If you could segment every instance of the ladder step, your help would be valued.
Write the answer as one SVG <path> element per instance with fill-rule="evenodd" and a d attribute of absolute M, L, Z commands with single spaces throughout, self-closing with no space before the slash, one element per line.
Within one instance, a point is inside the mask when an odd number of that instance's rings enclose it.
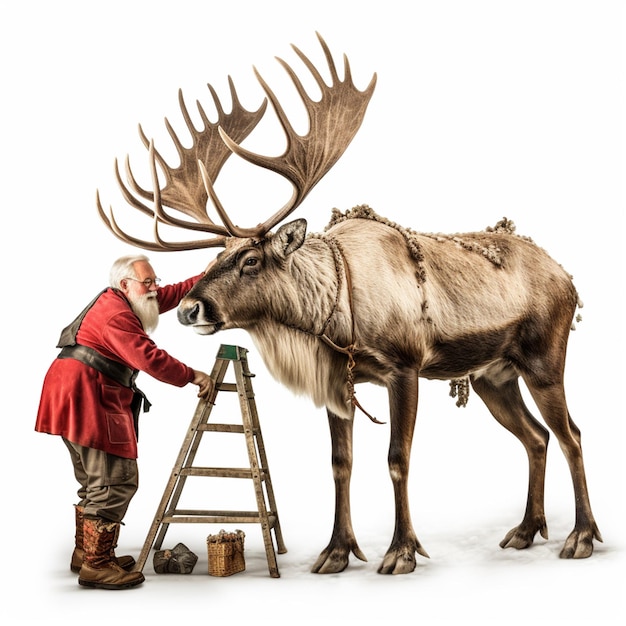
<path fill-rule="evenodd" d="M 243 434 L 245 431 L 243 425 L 239 424 L 199 424 L 197 430 L 201 431 L 220 432 L 226 432 L 239 433 Z"/>
<path fill-rule="evenodd" d="M 190 467 L 180 469 L 180 476 L 199 476 L 210 477 L 233 478 L 245 478 L 249 479 L 253 478 L 253 470 L 249 468 L 199 467 Z M 260 480 L 265 480 L 265 471 L 259 468 L 258 473 Z"/>
<path fill-rule="evenodd" d="M 222 391 L 237 392 L 238 390 L 236 383 L 232 383 L 220 382 L 222 383 L 217 383 L 216 386 L 217 391 Z"/>
<path fill-rule="evenodd" d="M 200 510 L 184 510 L 180 509 L 171 512 L 167 512 L 162 519 L 162 523 L 196 523 L 229 524 L 260 523 L 263 521 L 258 511 L 234 511 Z M 273 529 L 277 521 L 277 515 L 273 512 L 267 512 L 267 516 L 269 527 Z"/>

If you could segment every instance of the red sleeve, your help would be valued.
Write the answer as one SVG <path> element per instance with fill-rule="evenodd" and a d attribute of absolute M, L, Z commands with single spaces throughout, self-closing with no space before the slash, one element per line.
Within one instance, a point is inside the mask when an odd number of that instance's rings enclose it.
<path fill-rule="evenodd" d="M 118 312 L 110 318 L 102 329 L 102 337 L 103 347 L 120 358 L 129 366 L 134 369 L 140 370 L 163 382 L 181 387 L 192 381 L 194 376 L 194 370 L 170 355 L 166 351 L 159 348 L 143 329 L 139 320 L 135 314 L 128 310 L 128 312 Z"/>
<path fill-rule="evenodd" d="M 160 313 L 164 313 L 176 307 L 182 299 L 193 286 L 204 274 L 200 274 L 181 282 L 170 285 L 163 286 L 158 289 L 157 294 L 159 305 L 159 309 Z"/>

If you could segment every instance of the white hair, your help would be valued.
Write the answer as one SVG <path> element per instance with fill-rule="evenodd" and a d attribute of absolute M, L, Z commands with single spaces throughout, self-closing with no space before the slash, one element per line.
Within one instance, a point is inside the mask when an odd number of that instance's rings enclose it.
<path fill-rule="evenodd" d="M 118 289 L 121 287 L 121 281 L 126 278 L 138 278 L 134 269 L 134 263 L 141 261 L 149 262 L 148 257 L 142 254 L 137 254 L 133 255 L 128 255 L 118 258 L 113 264 L 110 271 L 109 280 L 109 286 Z"/>

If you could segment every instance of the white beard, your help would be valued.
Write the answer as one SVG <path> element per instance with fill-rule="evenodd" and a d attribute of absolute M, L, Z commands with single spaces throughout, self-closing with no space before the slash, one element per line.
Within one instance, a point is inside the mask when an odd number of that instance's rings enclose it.
<path fill-rule="evenodd" d="M 132 309 L 139 319 L 146 333 L 150 334 L 156 330 L 159 320 L 159 308 L 156 293 L 148 293 L 137 296 L 133 294 L 129 294 L 129 298 Z"/>

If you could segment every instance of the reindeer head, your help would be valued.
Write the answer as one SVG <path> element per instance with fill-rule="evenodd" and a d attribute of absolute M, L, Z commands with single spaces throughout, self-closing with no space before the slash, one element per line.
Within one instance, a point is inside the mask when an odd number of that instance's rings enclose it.
<path fill-rule="evenodd" d="M 290 290 L 287 286 L 291 283 L 288 268 L 288 257 L 301 246 L 305 239 L 307 223 L 303 218 L 281 226 L 276 233 L 268 233 L 260 238 L 228 238 L 225 242 L 225 248 L 207 268 L 204 277 L 195 285 L 181 302 L 178 309 L 178 320 L 185 325 L 191 325 L 197 333 L 205 335 L 232 328 L 241 328 L 251 330 L 253 326 L 268 318 L 281 319 L 287 312 L 297 318 L 299 310 L 303 308 L 298 290 Z"/>
<path fill-rule="evenodd" d="M 365 91 L 360 91 L 354 86 L 348 60 L 344 54 L 344 78 L 340 79 L 329 49 L 322 37 L 317 34 L 330 70 L 331 84 L 327 85 L 311 61 L 297 47 L 291 46 L 312 75 L 320 89 L 321 97 L 318 101 L 311 100 L 293 69 L 281 59 L 277 59 L 287 72 L 304 104 L 309 120 L 309 132 L 302 137 L 295 132 L 276 96 L 254 67 L 254 72 L 267 97 L 256 111 L 248 111 L 241 105 L 232 80 L 228 77 L 233 111 L 225 113 L 215 90 L 208 84 L 218 115 L 217 123 L 210 121 L 201 105 L 196 103 L 205 128 L 198 130 L 193 123 L 179 90 L 179 105 L 193 141 L 191 147 L 184 147 L 166 118 L 165 123 L 180 158 L 180 166 L 171 168 L 139 126 L 141 140 L 148 150 L 153 190 L 147 190 L 138 185 L 126 157 L 126 183 L 122 181 L 117 160 L 115 166 L 116 179 L 127 202 L 152 220 L 154 241 L 139 239 L 124 232 L 114 218 L 112 210 L 105 215 L 98 192 L 96 199 L 99 213 L 108 228 L 123 241 L 148 250 L 171 251 L 218 247 L 226 248 L 210 265 L 204 277 L 180 304 L 178 316 L 181 323 L 194 326 L 199 333 L 211 334 L 223 328 L 247 328 L 253 320 L 275 313 L 275 291 L 280 288 L 287 257 L 303 244 L 307 223 L 301 219 L 285 225 L 274 234 L 270 232 L 299 206 L 311 190 L 340 158 L 360 127 L 376 83 L 375 73 Z M 233 152 L 253 164 L 280 174 L 292 183 L 293 192 L 288 202 L 270 217 L 255 227 L 241 228 L 233 223 L 215 193 L 214 183 L 223 165 Z M 239 145 L 261 120 L 266 110 L 268 98 L 286 135 L 286 149 L 281 156 L 271 157 L 253 153 Z M 182 242 L 167 242 L 159 234 L 161 224 L 213 235 L 208 238 Z M 215 223 L 206 211 L 209 197 L 221 222 Z M 297 317 L 299 305 L 294 296 L 288 307 Z M 166 179 L 163 188 L 159 184 L 157 165 Z M 172 211 L 183 214 L 194 221 L 175 216 Z M 229 303 L 229 315 L 225 311 L 223 302 Z"/>

